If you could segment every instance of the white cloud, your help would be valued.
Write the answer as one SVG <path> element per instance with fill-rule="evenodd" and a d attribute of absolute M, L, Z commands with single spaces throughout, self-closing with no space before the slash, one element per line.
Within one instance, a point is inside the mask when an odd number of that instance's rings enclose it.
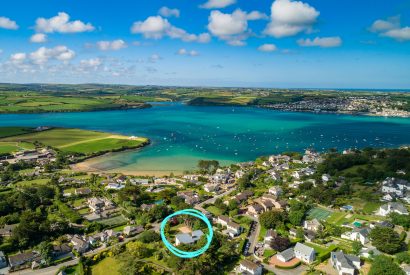
<path fill-rule="evenodd" d="M 189 51 L 184 48 L 182 48 L 178 50 L 177 53 L 178 55 L 191 56 L 198 56 L 199 54 L 200 53 L 194 50 L 191 50 Z"/>
<path fill-rule="evenodd" d="M 376 20 L 372 25 L 369 30 L 372 32 L 378 33 L 381 36 L 392 38 L 398 41 L 406 41 L 410 40 L 410 27 L 406 26 L 407 27 L 401 27 L 400 18 L 400 16 L 394 16 L 396 17 L 391 17 L 386 20 Z"/>
<path fill-rule="evenodd" d="M 212 11 L 208 19 L 209 20 L 208 29 L 210 33 L 219 38 L 228 41 L 228 44 L 239 46 L 244 44 L 243 40 L 245 40 L 248 36 L 247 32 L 248 28 L 247 14 L 239 9 L 237 9 L 231 14 L 227 13 L 223 13 L 219 11 Z"/>
<path fill-rule="evenodd" d="M 208 0 L 207 2 L 199 6 L 202 8 L 207 9 L 211 9 L 224 8 L 231 5 L 236 3 L 236 0 Z"/>
<path fill-rule="evenodd" d="M 55 32 L 62 33 L 75 33 L 92 31 L 96 28 L 90 23 L 84 23 L 80 20 L 70 21 L 70 17 L 67 13 L 63 12 L 59 12 L 57 16 L 52 17 L 48 19 L 44 18 L 38 18 L 36 21 L 35 30 L 38 32 L 51 33 Z"/>
<path fill-rule="evenodd" d="M 324 48 L 337 47 L 341 46 L 342 42 L 342 39 L 339 37 L 327 37 L 319 38 L 321 37 L 317 37 L 312 40 L 308 38 L 309 39 L 301 39 L 296 42 L 301 46 L 306 47 L 320 47 Z"/>
<path fill-rule="evenodd" d="M 92 58 L 90 59 L 84 59 L 80 61 L 78 69 L 83 72 L 94 71 L 98 70 L 101 66 L 103 63 L 103 61 L 99 58 Z"/>
<path fill-rule="evenodd" d="M 173 9 L 163 6 L 165 7 L 161 7 L 159 11 L 159 14 L 165 17 L 179 17 L 180 15 L 180 11 L 177 9 Z"/>
<path fill-rule="evenodd" d="M 149 59 L 149 60 L 151 63 L 155 63 L 163 58 L 158 54 L 152 54 Z"/>
<path fill-rule="evenodd" d="M 16 22 L 6 17 L 0 17 L 0 28 L 12 30 L 17 30 L 19 27 Z"/>
<path fill-rule="evenodd" d="M 75 52 L 65 46 L 57 46 L 53 48 L 51 48 L 41 47 L 37 50 L 29 54 L 30 59 L 34 64 L 41 65 L 46 63 L 51 59 L 53 59 L 61 61 L 66 62 L 74 58 L 75 56 Z"/>
<path fill-rule="evenodd" d="M 33 35 L 30 37 L 30 42 L 35 43 L 43 43 L 47 42 L 47 35 L 42 33 L 38 33 Z"/>
<path fill-rule="evenodd" d="M 119 50 L 127 47 L 127 46 L 126 42 L 121 39 L 116 39 L 118 40 L 108 41 L 99 41 L 97 42 L 97 46 L 100 50 L 104 51 L 113 50 Z"/>
<path fill-rule="evenodd" d="M 264 13 L 262 13 L 258 11 L 253 11 L 247 14 L 247 20 L 254 20 L 269 19 L 269 17 Z"/>
<path fill-rule="evenodd" d="M 277 49 L 276 45 L 272 44 L 264 44 L 259 47 L 258 48 L 259 51 L 266 52 L 272 52 L 277 50 Z"/>
<path fill-rule="evenodd" d="M 194 34 L 190 34 L 184 30 L 171 25 L 167 19 L 160 16 L 150 16 L 144 21 L 140 21 L 134 22 L 131 28 L 131 33 L 137 33 L 142 34 L 145 38 L 156 39 L 160 39 L 166 36 L 175 39 L 180 39 L 186 42 L 193 42 L 206 43 L 210 41 L 210 34 L 204 33 L 198 35 Z"/>
<path fill-rule="evenodd" d="M 264 31 L 265 34 L 278 38 L 292 36 L 304 31 L 310 31 L 313 25 L 316 21 L 320 13 L 313 7 L 306 3 L 300 1 L 284 0 L 276 0 L 272 3 L 271 10 L 271 21 L 268 25 Z"/>
<path fill-rule="evenodd" d="M 25 61 L 27 57 L 26 53 L 15 53 L 10 56 L 10 61 L 15 64 L 20 64 Z"/>

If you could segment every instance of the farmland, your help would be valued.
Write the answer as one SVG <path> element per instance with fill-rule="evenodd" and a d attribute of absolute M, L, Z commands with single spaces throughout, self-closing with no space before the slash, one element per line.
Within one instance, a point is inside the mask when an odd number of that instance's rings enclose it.
<path fill-rule="evenodd" d="M 12 150 L 13 143 L 22 144 L 33 143 L 37 142 L 41 144 L 55 148 L 63 152 L 71 152 L 89 155 L 104 152 L 120 150 L 130 148 L 136 148 L 142 146 L 149 141 L 145 138 L 136 138 L 130 139 L 129 137 L 120 135 L 115 135 L 108 133 L 76 129 L 53 128 L 49 130 L 13 136 L 0 139 L 0 151 L 3 144 L 10 147 L 4 147 L 4 150 Z"/>

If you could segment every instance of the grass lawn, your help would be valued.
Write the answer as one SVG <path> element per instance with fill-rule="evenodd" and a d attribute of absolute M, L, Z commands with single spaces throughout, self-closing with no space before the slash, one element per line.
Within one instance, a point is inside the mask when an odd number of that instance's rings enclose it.
<path fill-rule="evenodd" d="M 120 264 L 118 260 L 117 260 L 113 257 L 107 257 L 101 261 L 97 264 L 91 267 L 91 274 L 94 275 L 104 275 L 108 274 L 113 275 L 119 275 Z"/>
<path fill-rule="evenodd" d="M 207 208 L 205 209 L 214 215 L 215 216 L 217 216 L 222 215 L 222 211 L 220 209 L 213 205 L 212 205 Z"/>
<path fill-rule="evenodd" d="M 308 219 L 315 219 L 315 218 L 319 220 L 326 220 L 330 215 L 331 217 L 332 212 L 328 210 L 318 207 L 311 209 L 308 213 Z"/>
<path fill-rule="evenodd" d="M 87 199 L 81 198 L 83 199 L 77 199 L 72 202 L 73 207 L 78 207 L 84 204 L 86 200 Z"/>
<path fill-rule="evenodd" d="M 264 252 L 263 257 L 267 258 L 265 257 L 268 257 L 269 258 L 277 253 L 275 250 L 267 249 L 265 249 Z"/>
<path fill-rule="evenodd" d="M 74 265 L 76 266 L 72 266 L 65 269 L 65 274 L 70 275 L 81 275 L 80 266 L 81 265 Z"/>
<path fill-rule="evenodd" d="M 336 248 L 337 250 L 337 246 L 333 244 L 328 247 L 323 246 L 316 244 L 306 242 L 305 245 L 306 245 L 315 249 L 315 250 L 319 257 L 327 253 L 335 250 Z"/>
<path fill-rule="evenodd" d="M 326 221 L 333 224 L 336 224 L 346 216 L 348 214 L 345 212 L 333 212 Z"/>
<path fill-rule="evenodd" d="M 366 202 L 363 207 L 363 211 L 367 214 L 371 214 L 375 212 L 383 203 L 381 202 Z"/>
<path fill-rule="evenodd" d="M 122 224 L 126 223 L 127 221 L 123 216 L 119 215 L 120 216 L 117 216 L 106 219 L 99 221 L 99 223 L 109 226 L 121 225 Z"/>
<path fill-rule="evenodd" d="M 37 141 L 45 145 L 54 147 L 66 152 L 85 153 L 83 154 L 102 152 L 121 149 L 124 148 L 134 148 L 139 146 L 147 140 L 145 138 L 129 139 L 129 137 L 115 134 L 93 131 L 77 129 L 73 129 L 53 128 L 55 129 L 9 137 L 1 139 L 0 141 L 7 142 L 32 142 Z"/>
<path fill-rule="evenodd" d="M 38 179 L 34 180 L 26 181 L 21 181 L 16 183 L 16 186 L 21 187 L 29 187 L 39 185 L 43 185 L 47 184 L 50 180 L 51 179 Z"/>
<path fill-rule="evenodd" d="M 0 127 L 0 138 L 8 137 L 18 135 L 29 133 L 33 131 L 34 130 L 33 128 L 23 127 Z"/>
<path fill-rule="evenodd" d="M 77 211 L 80 215 L 84 215 L 89 213 L 89 208 L 85 208 Z"/>
<path fill-rule="evenodd" d="M 0 142 L 0 154 L 3 153 L 9 153 L 16 152 L 20 150 L 29 149 L 33 149 L 35 148 L 34 144 L 26 142 Z"/>

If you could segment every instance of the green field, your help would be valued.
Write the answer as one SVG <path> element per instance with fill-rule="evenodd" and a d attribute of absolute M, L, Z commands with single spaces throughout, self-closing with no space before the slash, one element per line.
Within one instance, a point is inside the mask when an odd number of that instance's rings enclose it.
<path fill-rule="evenodd" d="M 38 179 L 34 180 L 22 181 L 16 183 L 16 186 L 21 187 L 29 187 L 41 185 L 44 185 L 50 182 L 50 179 Z"/>
<path fill-rule="evenodd" d="M 118 261 L 113 257 L 107 257 L 94 266 L 92 266 L 91 273 L 93 275 L 107 275 L 105 274 L 115 275 L 120 274 L 119 272 L 120 266 Z"/>
<path fill-rule="evenodd" d="M 312 209 L 308 212 L 308 219 L 315 219 L 315 218 L 319 220 L 326 220 L 332 213 L 332 212 L 322 208 L 317 207 Z"/>
<path fill-rule="evenodd" d="M 16 152 L 20 150 L 24 150 L 33 149 L 35 148 L 34 144 L 26 142 L 0 142 L 0 154 L 5 153 L 11 153 Z"/>
<path fill-rule="evenodd" d="M 77 129 L 54 128 L 49 130 L 19 135 L 0 139 L 0 144 L 6 142 L 7 144 L 20 142 L 31 143 L 38 142 L 44 145 L 53 147 L 65 152 L 72 152 L 85 154 L 89 154 L 123 149 L 126 148 L 135 148 L 140 146 L 148 140 L 144 138 L 128 139 L 130 137 L 108 133 Z M 10 150 L 6 146 L 4 150 Z"/>
<path fill-rule="evenodd" d="M 118 225 L 118 226 L 123 224 L 127 222 L 127 221 L 123 216 L 119 215 L 120 216 L 117 216 L 110 218 L 99 221 L 99 223 L 109 226 L 114 226 Z"/>

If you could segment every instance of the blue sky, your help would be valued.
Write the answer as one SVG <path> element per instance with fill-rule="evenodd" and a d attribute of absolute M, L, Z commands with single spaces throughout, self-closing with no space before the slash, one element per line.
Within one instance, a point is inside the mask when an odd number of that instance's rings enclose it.
<path fill-rule="evenodd" d="M 42 0 L 30 1 L 2 1 L 0 11 L 0 82 L 107 83 L 197 86 L 239 86 L 262 87 L 317 88 L 348 88 L 403 89 L 410 88 L 410 1 L 360 0 L 305 0 L 301 1 L 283 0 L 157 0 L 143 1 L 127 0 L 105 1 Z"/>

